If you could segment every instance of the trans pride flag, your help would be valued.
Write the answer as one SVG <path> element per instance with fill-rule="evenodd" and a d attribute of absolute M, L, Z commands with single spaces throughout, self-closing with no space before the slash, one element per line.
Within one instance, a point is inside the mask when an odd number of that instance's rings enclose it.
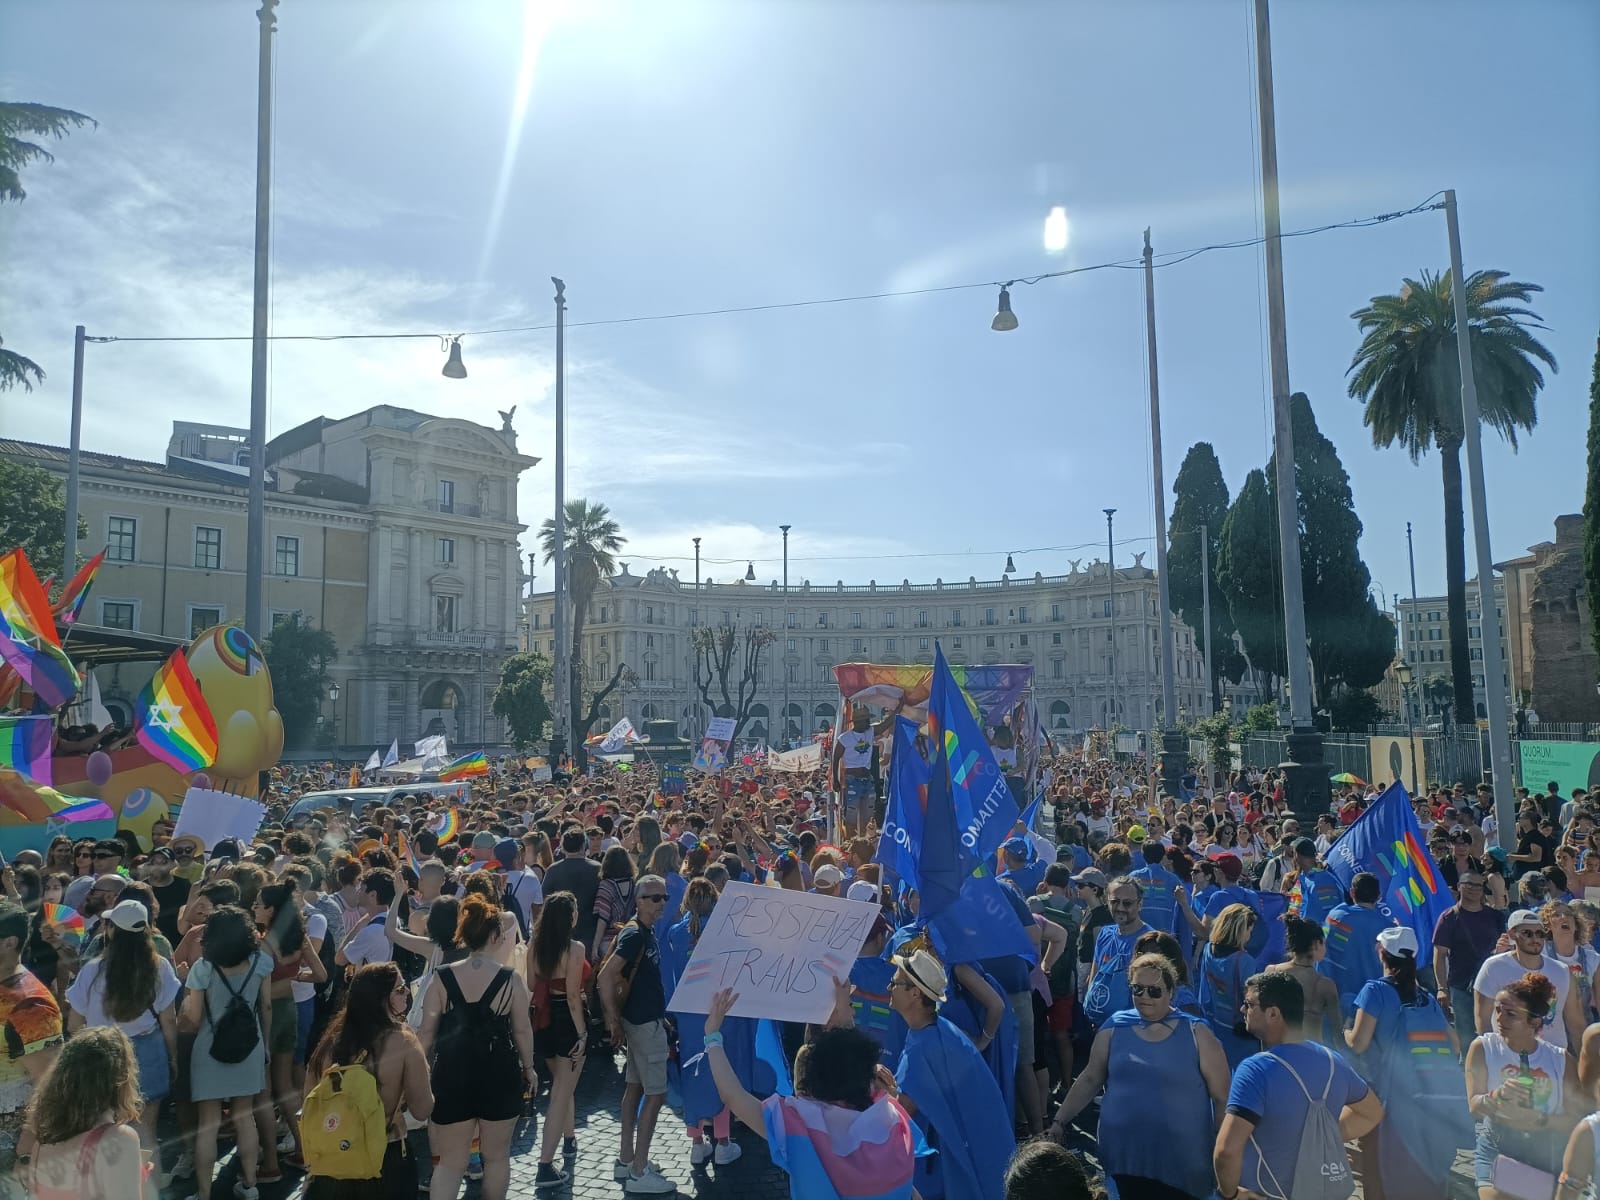
<path fill-rule="evenodd" d="M 761 1105 L 772 1160 L 791 1177 L 790 1195 L 811 1200 L 908 1200 L 912 1193 L 913 1164 L 917 1141 L 906 1113 L 891 1098 L 881 1097 L 863 1112 L 802 1097 L 774 1095 Z"/>
<path fill-rule="evenodd" d="M 155 673 L 138 698 L 135 723 L 137 740 L 149 753 L 185 775 L 206 768 L 215 762 L 218 750 L 218 733 L 213 716 L 182 650 L 175 652 Z"/>
<path fill-rule="evenodd" d="M 1431 963 L 1431 938 L 1439 917 L 1455 902 L 1436 865 L 1425 851 L 1423 837 L 1404 786 L 1397 780 L 1334 842 L 1327 855 L 1327 868 L 1347 892 L 1356 873 L 1370 872 L 1379 879 L 1381 887 L 1378 909 L 1385 917 L 1414 931 L 1419 945 L 1418 964 Z"/>

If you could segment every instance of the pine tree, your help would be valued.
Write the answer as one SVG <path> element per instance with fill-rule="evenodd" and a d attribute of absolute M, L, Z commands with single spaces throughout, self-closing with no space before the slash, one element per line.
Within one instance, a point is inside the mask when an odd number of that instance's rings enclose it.
<path fill-rule="evenodd" d="M 1188 450 L 1173 487 L 1174 501 L 1169 527 L 1168 568 L 1170 598 L 1174 610 L 1194 630 L 1197 646 L 1208 653 L 1213 677 L 1210 681 L 1214 704 L 1220 705 L 1219 680 L 1240 681 L 1245 664 L 1233 641 L 1234 624 L 1217 576 L 1220 543 L 1229 505 L 1229 492 L 1212 444 L 1199 441 Z M 1207 530 L 1212 617 L 1210 631 L 1204 628 L 1204 599 L 1200 529 Z"/>
<path fill-rule="evenodd" d="M 1307 395 L 1296 392 L 1291 398 L 1303 590 L 1307 633 L 1318 700 L 1328 702 L 1339 683 L 1363 688 L 1379 682 L 1394 655 L 1394 629 L 1370 597 L 1371 574 L 1359 555 L 1359 540 L 1364 528 L 1356 513 L 1350 481 L 1334 445 L 1319 429 Z M 1265 473 L 1269 501 L 1276 512 L 1275 462 L 1270 458 Z"/>
<path fill-rule="evenodd" d="M 1227 602 L 1230 618 L 1241 638 L 1253 669 L 1280 677 L 1285 671 L 1283 628 L 1276 517 L 1264 472 L 1252 469 L 1229 510 L 1219 537 L 1217 577 Z"/>

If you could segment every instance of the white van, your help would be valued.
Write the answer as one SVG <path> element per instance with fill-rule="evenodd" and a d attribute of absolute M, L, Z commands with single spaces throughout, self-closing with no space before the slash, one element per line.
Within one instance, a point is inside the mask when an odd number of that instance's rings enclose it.
<path fill-rule="evenodd" d="M 445 783 L 435 781 L 393 786 L 359 787 L 308 793 L 295 802 L 287 814 L 286 825 L 298 828 L 311 814 L 324 810 L 337 810 L 348 816 L 357 816 L 370 809 L 390 806 L 395 797 L 424 795 L 451 804 L 464 805 L 469 801 L 471 792 L 470 783 L 463 781 Z"/>

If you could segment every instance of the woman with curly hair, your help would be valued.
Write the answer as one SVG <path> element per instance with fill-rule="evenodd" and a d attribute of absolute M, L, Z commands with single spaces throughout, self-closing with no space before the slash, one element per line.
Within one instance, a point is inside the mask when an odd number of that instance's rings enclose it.
<path fill-rule="evenodd" d="M 171 964 L 157 953 L 152 940 L 149 912 L 138 899 L 120 900 L 106 915 L 103 953 L 85 962 L 65 995 L 71 1008 L 68 1026 L 69 1034 L 87 1027 L 116 1026 L 130 1039 L 138 1066 L 138 1080 L 143 1106 L 139 1118 L 139 1138 L 149 1150 L 156 1147 L 155 1124 L 161 1100 L 169 1094 L 176 1063 L 177 1031 L 173 1006 L 182 986 Z"/>
<path fill-rule="evenodd" d="M 114 1026 L 83 1030 L 64 1046 L 35 1089 L 25 1124 L 36 1144 L 32 1158 L 18 1171 L 35 1200 L 138 1200 L 144 1190 L 139 1136 L 129 1124 L 139 1118 L 142 1106 L 134 1049 L 126 1035 Z"/>
<path fill-rule="evenodd" d="M 345 1005 L 331 1022 L 309 1060 L 306 1081 L 308 1093 L 329 1070 L 361 1062 L 374 1077 L 389 1125 L 389 1137 L 379 1177 L 369 1180 L 339 1180 L 311 1175 L 306 1182 L 305 1200 L 386 1200 L 390 1197 L 415 1197 L 418 1193 L 417 1161 L 407 1152 L 406 1127 L 402 1109 L 417 1121 L 426 1121 L 434 1109 L 428 1067 L 421 1045 L 405 1021 L 410 992 L 396 963 L 387 962 L 362 965 L 351 978 Z"/>
<path fill-rule="evenodd" d="M 282 1115 L 292 1144 L 288 1164 L 297 1169 L 303 1165 L 298 1117 L 301 1106 L 301 1093 L 295 1082 L 294 1060 L 299 1027 L 298 1011 L 293 995 L 293 983 L 302 979 L 317 985 L 327 980 L 327 969 L 305 933 L 294 882 L 271 883 L 260 889 L 251 913 L 262 936 L 262 945 L 272 957 L 274 965 L 271 973 L 272 1043 L 269 1047 L 270 1100 L 258 1106 L 258 1132 L 264 1140 L 274 1135 L 272 1113 L 274 1101 Z"/>

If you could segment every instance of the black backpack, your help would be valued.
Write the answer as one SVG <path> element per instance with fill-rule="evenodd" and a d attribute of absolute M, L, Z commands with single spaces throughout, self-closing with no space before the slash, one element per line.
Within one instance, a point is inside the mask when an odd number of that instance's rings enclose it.
<path fill-rule="evenodd" d="M 215 977 L 221 979 L 229 997 L 220 1018 L 213 1018 L 209 1003 L 209 988 L 203 999 L 206 1017 L 212 1031 L 211 1057 L 222 1064 L 238 1064 L 248 1059 L 259 1043 L 261 1032 L 255 1006 L 245 999 L 243 993 L 246 984 L 235 990 L 221 971 L 213 969 Z"/>

